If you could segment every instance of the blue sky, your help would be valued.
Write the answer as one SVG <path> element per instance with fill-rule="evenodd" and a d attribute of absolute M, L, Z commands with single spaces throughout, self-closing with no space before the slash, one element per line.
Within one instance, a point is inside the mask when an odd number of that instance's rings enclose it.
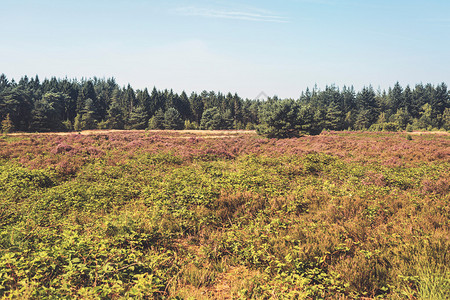
<path fill-rule="evenodd" d="M 352 85 L 357 89 L 370 84 L 375 88 L 388 88 L 398 81 L 404 86 L 408 84 L 450 82 L 450 0 L 415 1 L 391 0 L 364 1 L 340 0 L 221 1 L 188 1 L 178 0 L 156 1 L 132 0 L 44 0 L 40 1 L 2 0 L 0 7 L 0 72 L 17 80 L 24 75 L 46 77 L 115 77 L 120 86 L 129 83 L 135 88 L 155 87 L 159 89 L 172 88 L 175 92 L 209 90 L 237 93 L 243 97 L 254 98 L 262 91 L 269 95 L 297 98 L 303 90 L 316 84 L 320 88 L 334 84 L 340 87 Z"/>

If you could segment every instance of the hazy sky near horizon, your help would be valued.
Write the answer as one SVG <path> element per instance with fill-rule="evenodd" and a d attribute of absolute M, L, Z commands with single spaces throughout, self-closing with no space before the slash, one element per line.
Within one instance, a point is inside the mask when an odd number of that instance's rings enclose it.
<path fill-rule="evenodd" d="M 2 29 L 0 44 L 0 73 L 17 80 L 24 75 L 30 76 L 67 78 L 114 77 L 121 86 L 129 83 L 135 88 L 172 89 L 177 92 L 210 90 L 237 93 L 243 97 L 254 98 L 262 91 L 271 96 L 297 98 L 303 90 L 316 84 L 320 88 L 334 84 L 340 87 L 353 85 L 357 90 L 364 86 L 385 89 L 399 81 L 402 86 L 409 84 L 450 82 L 450 1 L 446 0 L 374 0 L 358 1 L 354 0 L 200 1 L 171 0 L 161 1 L 129 0 L 44 0 L 38 1 L 2 0 L 0 8 L 0 25 Z"/>

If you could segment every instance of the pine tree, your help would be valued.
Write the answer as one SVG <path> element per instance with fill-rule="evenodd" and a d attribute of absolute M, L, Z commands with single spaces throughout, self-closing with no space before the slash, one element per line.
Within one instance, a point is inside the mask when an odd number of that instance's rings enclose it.
<path fill-rule="evenodd" d="M 124 103 L 123 101 L 124 106 L 126 109 L 124 110 L 125 114 L 125 119 L 128 120 L 132 110 L 136 102 L 136 95 L 133 89 L 129 83 L 125 91 L 124 92 Z"/>
<path fill-rule="evenodd" d="M 372 117 L 371 114 L 368 109 L 364 109 L 360 111 L 359 112 L 356 118 L 354 126 L 356 130 L 364 130 L 369 128 L 372 123 L 371 120 Z"/>
<path fill-rule="evenodd" d="M 303 105 L 299 106 L 298 117 L 298 127 L 300 135 L 316 135 L 320 134 L 323 129 L 323 118 L 317 119 L 317 117 L 323 114 L 318 114 L 319 110 L 311 104 L 306 104 L 308 105 Z"/>
<path fill-rule="evenodd" d="M 343 125 L 342 118 L 342 113 L 339 109 L 337 105 L 332 105 L 327 108 L 327 109 L 325 117 L 324 128 L 331 130 L 339 130 L 343 129 L 342 126 Z"/>
<path fill-rule="evenodd" d="M 138 91 L 137 94 L 137 101 L 139 106 L 143 107 L 145 113 L 147 117 L 151 115 L 153 115 L 154 112 L 151 111 L 152 103 L 152 99 L 146 87 L 143 91 Z M 147 122 L 149 120 L 146 120 L 146 124 Z"/>
<path fill-rule="evenodd" d="M 400 107 L 404 107 L 403 89 L 402 88 L 399 83 L 397 81 L 393 88 L 389 94 L 389 98 L 390 102 L 389 104 L 389 108 L 392 113 L 396 112 Z"/>
<path fill-rule="evenodd" d="M 33 93 L 29 90 L 15 84 L 11 83 L 11 85 L 3 90 L 0 94 L 0 118 L 4 119 L 8 113 L 10 115 L 10 119 L 14 126 L 14 130 L 21 131 L 25 131 L 29 130 L 29 126 L 32 118 L 33 102 Z"/>
<path fill-rule="evenodd" d="M 429 102 L 428 98 L 429 96 L 423 84 L 417 84 L 414 89 L 412 93 L 412 101 L 410 107 L 410 113 L 413 118 L 420 118 L 420 114 L 422 106 L 426 103 Z"/>
<path fill-rule="evenodd" d="M 222 118 L 219 110 L 217 107 L 213 107 L 208 109 L 203 112 L 200 124 L 200 129 L 205 130 L 218 130 L 223 128 L 221 128 L 222 122 Z"/>
<path fill-rule="evenodd" d="M 164 117 L 164 128 L 168 130 L 178 130 L 183 129 L 184 125 L 184 123 L 178 111 L 174 108 L 170 108 L 165 112 Z"/>
<path fill-rule="evenodd" d="M 220 129 L 227 130 L 229 129 L 233 129 L 234 120 L 233 119 L 232 113 L 230 109 L 228 109 L 222 114 L 221 115 L 221 120 Z"/>
<path fill-rule="evenodd" d="M 301 126 L 299 118 L 299 105 L 295 102 L 291 100 L 285 100 L 269 99 L 263 107 L 260 115 L 261 123 L 257 128 L 258 134 L 263 135 L 269 138 L 288 138 L 300 136 Z"/>
<path fill-rule="evenodd" d="M 92 80 L 85 81 L 78 96 L 77 103 L 77 113 L 81 112 L 85 107 L 86 101 L 87 99 L 91 99 L 92 103 L 89 105 L 94 106 L 95 106 L 97 102 L 97 97 L 94 86 Z"/>
<path fill-rule="evenodd" d="M 150 118 L 148 126 L 149 129 L 164 129 L 164 111 L 163 113 L 162 109 L 158 109 L 155 114 L 152 118 Z"/>
<path fill-rule="evenodd" d="M 52 97 L 47 92 L 41 100 L 35 102 L 35 107 L 32 113 L 33 117 L 30 129 L 37 132 L 56 131 L 64 130 L 64 127 L 62 123 L 61 114 L 54 106 L 58 103 L 56 102 L 52 102 Z"/>
<path fill-rule="evenodd" d="M 85 105 L 82 111 L 81 118 L 81 127 L 83 130 L 90 129 L 96 129 L 97 127 L 97 121 L 95 117 L 96 115 L 95 108 L 92 99 L 91 100 L 90 98 L 85 101 Z"/>
<path fill-rule="evenodd" d="M 450 107 L 450 97 L 445 83 L 442 83 L 436 86 L 434 96 L 431 101 L 432 110 L 433 126 L 434 127 L 438 128 L 442 127 L 443 123 L 442 122 L 442 115 L 444 111 L 447 107 Z"/>
<path fill-rule="evenodd" d="M 189 100 L 185 92 L 183 91 L 180 96 L 175 99 L 177 99 L 177 103 L 175 107 L 180 114 L 183 120 L 190 119 L 191 117 L 191 110 Z"/>
<path fill-rule="evenodd" d="M 403 92 L 403 103 L 401 103 L 400 108 L 403 108 L 405 112 L 409 113 L 410 111 L 410 107 L 413 100 L 413 95 L 409 85 L 408 84 Z"/>
<path fill-rule="evenodd" d="M 144 107 L 139 105 L 139 106 L 134 107 L 130 115 L 129 124 L 128 128 L 131 129 L 145 129 L 148 122 L 147 119 L 147 115 L 145 111 Z"/>
<path fill-rule="evenodd" d="M 375 97 L 375 93 L 370 85 L 369 87 L 364 87 L 361 92 L 358 93 L 356 97 L 356 102 L 358 110 L 355 127 L 359 129 L 369 128 L 371 124 L 373 124 L 377 120 L 378 112 L 377 113 L 378 107 Z"/>
<path fill-rule="evenodd" d="M 67 98 L 65 102 L 64 103 L 64 115 L 62 119 L 64 120 L 68 120 L 73 121 L 76 116 L 76 110 L 77 100 L 79 92 L 78 86 L 76 82 L 72 82 L 66 79 L 64 79 L 60 84 L 60 92 L 67 96 Z"/>
<path fill-rule="evenodd" d="M 160 102 L 160 98 L 159 93 L 156 88 L 154 86 L 150 96 L 150 100 L 147 112 L 148 116 L 153 116 L 156 112 L 158 109 L 162 108 L 162 106 Z"/>
<path fill-rule="evenodd" d="M 194 121 L 198 124 L 202 123 L 201 122 L 201 120 L 204 110 L 204 104 L 201 97 L 196 94 L 197 93 L 192 93 L 189 98 L 189 99 L 193 120 Z"/>
<path fill-rule="evenodd" d="M 2 92 L 5 88 L 9 87 L 9 82 L 5 74 L 2 73 L 0 76 L 0 92 Z"/>
<path fill-rule="evenodd" d="M 123 112 L 120 106 L 119 100 L 116 98 L 115 100 L 113 97 L 113 100 L 109 108 L 107 113 L 106 128 L 113 129 L 124 129 L 124 119 Z"/>
<path fill-rule="evenodd" d="M 233 101 L 232 105 L 234 112 L 234 119 L 235 123 L 243 123 L 242 104 L 240 97 L 236 94 L 233 97 Z"/>

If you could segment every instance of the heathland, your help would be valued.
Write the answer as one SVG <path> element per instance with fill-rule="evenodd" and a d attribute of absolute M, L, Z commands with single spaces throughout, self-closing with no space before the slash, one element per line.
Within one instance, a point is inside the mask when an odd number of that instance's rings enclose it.
<path fill-rule="evenodd" d="M 446 134 L 382 133 L 366 132 L 323 132 L 319 135 L 279 140 L 262 138 L 251 131 L 96 131 L 88 133 L 4 135 L 0 140 L 0 297 L 32 299 L 53 298 L 118 299 L 122 298 L 201 299 L 260 298 L 267 299 L 360 299 L 364 297 L 390 299 L 449 299 L 450 291 L 450 136 Z"/>

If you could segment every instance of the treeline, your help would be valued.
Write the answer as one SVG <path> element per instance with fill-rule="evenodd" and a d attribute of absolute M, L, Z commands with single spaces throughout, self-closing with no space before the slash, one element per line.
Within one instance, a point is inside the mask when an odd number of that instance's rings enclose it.
<path fill-rule="evenodd" d="M 365 87 L 357 93 L 353 88 L 345 87 L 341 90 L 334 86 L 328 86 L 322 91 L 315 88 L 311 92 L 308 88 L 298 100 L 286 99 L 282 100 L 276 99 L 269 99 L 260 107 L 258 132 L 269 137 L 292 137 L 304 134 L 317 134 L 324 130 L 370 130 L 374 131 L 427 130 L 450 130 L 450 94 L 445 83 L 434 86 L 430 84 L 418 84 L 412 89 L 408 86 L 403 89 L 397 81 L 393 88 L 375 92 L 371 86 Z"/>
<path fill-rule="evenodd" d="M 95 129 L 253 129 L 258 127 L 260 133 L 273 137 L 294 136 L 304 133 L 314 134 L 324 129 L 335 130 L 387 130 L 391 131 L 414 129 L 450 129 L 450 98 L 447 86 L 443 83 L 436 86 L 429 84 L 418 84 L 412 89 L 408 86 L 404 89 L 398 83 L 387 91 L 374 91 L 372 87 L 366 87 L 357 93 L 353 88 L 329 86 L 322 90 L 316 88 L 303 92 L 298 100 L 288 99 L 281 100 L 276 97 L 270 98 L 266 101 L 244 99 L 235 94 L 225 94 L 205 91 L 188 95 L 184 92 L 178 94 L 168 90 L 135 90 L 129 85 L 121 88 L 113 78 L 105 79 L 45 79 L 41 82 L 37 76 L 33 78 L 23 77 L 17 82 L 8 80 L 3 73 L 0 77 L 0 118 L 3 132 L 11 131 L 38 132 Z"/>
<path fill-rule="evenodd" d="M 188 96 L 185 92 L 178 94 L 168 90 L 160 91 L 154 88 L 150 91 L 146 89 L 140 90 L 134 90 L 131 86 L 121 87 L 115 82 L 114 78 L 106 79 L 97 78 L 76 80 L 51 78 L 40 81 L 38 76 L 29 79 L 26 75 L 17 82 L 9 81 L 3 73 L 0 77 L 0 121 L 8 119 L 15 131 L 48 131 L 71 130 L 100 129 L 145 129 L 149 127 L 153 129 L 228 129 L 235 128 L 240 129 L 251 128 L 258 123 L 258 113 L 259 101 L 244 100 L 237 95 L 216 93 L 212 92 L 193 93 Z"/>

